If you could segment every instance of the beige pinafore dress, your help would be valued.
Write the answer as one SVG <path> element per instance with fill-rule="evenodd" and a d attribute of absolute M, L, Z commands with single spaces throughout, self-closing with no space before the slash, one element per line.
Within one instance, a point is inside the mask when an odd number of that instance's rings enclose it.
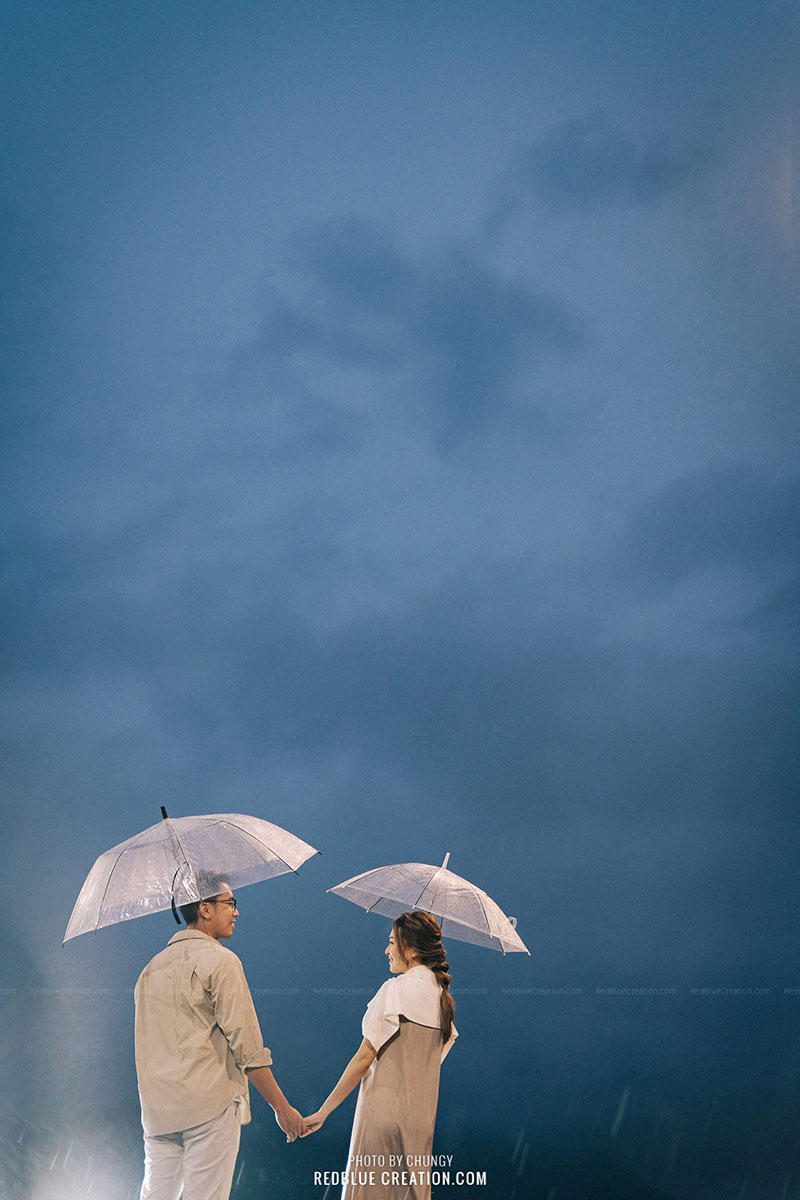
<path fill-rule="evenodd" d="M 374 1046 L 380 1043 L 377 1056 L 360 1085 L 347 1162 L 348 1177 L 341 1192 L 341 1200 L 431 1200 L 430 1166 L 438 1097 L 440 1065 L 453 1040 L 443 1047 L 441 1029 L 438 1023 L 438 984 L 429 969 L 418 966 L 401 978 L 387 982 L 368 1007 L 361 1030 Z M 405 1008 L 411 1015 L 424 1017 L 430 1024 L 423 1024 L 402 1014 Z"/>

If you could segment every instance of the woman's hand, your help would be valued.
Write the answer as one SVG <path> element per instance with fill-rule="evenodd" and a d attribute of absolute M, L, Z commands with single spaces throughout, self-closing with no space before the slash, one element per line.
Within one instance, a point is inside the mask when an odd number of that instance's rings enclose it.
<path fill-rule="evenodd" d="M 311 1133 L 316 1132 L 322 1125 L 326 1118 L 327 1114 L 323 1114 L 321 1110 L 318 1111 L 303 1119 L 305 1128 L 300 1136 L 304 1137 Z"/>

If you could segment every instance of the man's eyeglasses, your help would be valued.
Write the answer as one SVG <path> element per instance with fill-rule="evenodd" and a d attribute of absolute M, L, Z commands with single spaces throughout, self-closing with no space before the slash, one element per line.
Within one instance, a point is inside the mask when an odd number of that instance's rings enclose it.
<path fill-rule="evenodd" d="M 228 899 L 218 899 L 214 898 L 207 901 L 208 902 L 218 904 L 225 904 L 229 906 L 233 909 L 237 909 L 237 905 L 235 897 Z"/>

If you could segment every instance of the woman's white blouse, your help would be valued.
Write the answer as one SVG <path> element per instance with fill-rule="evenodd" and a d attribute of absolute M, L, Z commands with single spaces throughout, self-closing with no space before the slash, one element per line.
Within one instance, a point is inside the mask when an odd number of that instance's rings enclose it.
<path fill-rule="evenodd" d="M 368 1005 L 362 1023 L 362 1034 L 377 1052 L 398 1031 L 401 1016 L 412 1022 L 431 1028 L 441 1028 L 440 1003 L 441 988 L 433 971 L 423 965 L 418 965 L 405 972 L 386 980 Z M 458 1035 L 454 1026 L 450 1039 L 443 1045 L 441 1057 L 443 1061 Z"/>

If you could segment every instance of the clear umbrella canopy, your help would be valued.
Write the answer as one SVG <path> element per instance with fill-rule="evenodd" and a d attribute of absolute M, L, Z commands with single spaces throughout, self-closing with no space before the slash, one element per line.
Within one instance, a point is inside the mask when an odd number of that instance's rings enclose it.
<path fill-rule="evenodd" d="M 328 890 L 366 909 L 393 919 L 405 911 L 420 910 L 432 913 L 440 922 L 443 939 L 451 938 L 502 951 L 530 953 L 517 932 L 515 919 L 507 917 L 495 902 L 481 889 L 447 869 L 449 852 L 441 867 L 418 863 L 405 863 L 372 869 Z"/>
<path fill-rule="evenodd" d="M 315 848 L 278 826 L 256 817 L 240 814 L 217 814 L 169 819 L 162 808 L 163 820 L 100 855 L 85 881 L 70 917 L 64 941 L 90 931 L 201 899 L 204 878 L 212 873 L 235 889 L 298 869 L 306 860 L 319 852 Z"/>

